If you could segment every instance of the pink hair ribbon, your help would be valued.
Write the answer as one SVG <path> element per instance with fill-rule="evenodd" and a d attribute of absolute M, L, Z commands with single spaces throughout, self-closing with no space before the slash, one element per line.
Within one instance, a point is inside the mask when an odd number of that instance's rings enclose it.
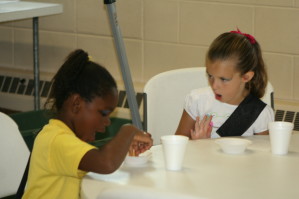
<path fill-rule="evenodd" d="M 241 32 L 238 28 L 237 31 L 230 31 L 231 33 L 235 33 L 243 35 L 247 37 L 251 44 L 255 44 L 256 42 L 255 38 L 252 36 L 252 35 Z"/>

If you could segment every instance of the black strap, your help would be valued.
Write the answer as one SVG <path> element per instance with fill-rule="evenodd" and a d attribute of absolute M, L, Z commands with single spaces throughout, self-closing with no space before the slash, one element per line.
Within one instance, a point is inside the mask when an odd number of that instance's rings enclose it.
<path fill-rule="evenodd" d="M 15 198 L 17 199 L 21 199 L 24 193 L 25 187 L 27 182 L 29 167 L 30 163 L 31 153 L 30 153 L 27 164 L 22 177 L 20 184 L 17 191 L 16 196 Z M 34 132 L 35 136 L 36 137 L 41 130 L 37 131 L 35 134 Z"/>
<path fill-rule="evenodd" d="M 260 114 L 264 108 L 265 108 L 266 104 L 258 98 L 254 96 L 250 93 L 240 104 L 236 109 L 221 127 L 216 131 L 221 137 L 230 136 L 241 136 L 254 122 Z"/>
<path fill-rule="evenodd" d="M 31 154 L 30 154 L 25 170 L 20 184 L 17 191 L 16 195 L 16 199 L 21 199 L 24 193 L 24 191 L 26 184 L 28 176 L 29 167 Z"/>

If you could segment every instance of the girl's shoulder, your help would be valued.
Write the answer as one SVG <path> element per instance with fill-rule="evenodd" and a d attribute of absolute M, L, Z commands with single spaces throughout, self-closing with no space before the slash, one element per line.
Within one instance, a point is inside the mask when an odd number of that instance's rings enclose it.
<path fill-rule="evenodd" d="M 204 87 L 200 88 L 194 89 L 190 91 L 189 96 L 196 97 L 213 97 L 213 92 L 211 88 L 209 87 Z"/>
<path fill-rule="evenodd" d="M 203 106 L 207 108 L 208 107 L 214 106 L 219 103 L 215 98 L 212 89 L 209 87 L 203 87 L 201 88 L 195 89 L 190 91 L 185 100 L 186 104 L 190 106 L 202 107 Z"/>
<path fill-rule="evenodd" d="M 271 118 L 274 122 L 274 111 L 270 105 L 269 107 L 268 103 L 263 110 L 260 115 L 262 116 L 260 117 L 264 117 Z"/>

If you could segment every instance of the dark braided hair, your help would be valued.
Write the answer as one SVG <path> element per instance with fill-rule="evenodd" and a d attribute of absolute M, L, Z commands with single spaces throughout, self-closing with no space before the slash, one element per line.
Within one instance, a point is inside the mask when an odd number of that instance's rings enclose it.
<path fill-rule="evenodd" d="M 94 62 L 89 60 L 88 53 L 80 49 L 79 49 L 72 52 L 67 58 L 64 64 L 60 68 L 52 80 L 52 85 L 49 97 L 45 105 L 52 104 L 52 111 L 58 111 L 62 108 L 63 104 L 68 97 L 73 94 L 78 94 L 87 101 L 89 102 L 95 97 L 102 97 L 107 95 L 111 93 L 113 90 L 118 88 L 114 79 L 108 71 L 102 66 Z"/>
<path fill-rule="evenodd" d="M 226 32 L 217 37 L 212 43 L 208 51 L 206 59 L 210 61 L 235 59 L 237 62 L 236 66 L 236 70 L 240 72 L 242 76 L 243 75 L 250 71 L 254 71 L 254 77 L 250 81 L 246 83 L 246 87 L 250 92 L 252 94 L 260 98 L 264 95 L 268 80 L 265 65 L 262 56 L 261 49 L 259 44 L 255 39 L 253 43 L 245 34 L 239 34 L 231 32 Z"/>

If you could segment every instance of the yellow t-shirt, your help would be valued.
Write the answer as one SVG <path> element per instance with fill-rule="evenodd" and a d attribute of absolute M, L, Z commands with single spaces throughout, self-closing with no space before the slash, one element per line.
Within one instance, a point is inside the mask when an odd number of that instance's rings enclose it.
<path fill-rule="evenodd" d="M 75 199 L 80 198 L 80 184 L 83 176 L 87 173 L 78 169 L 79 164 L 82 158 L 87 152 L 95 147 L 79 139 L 70 128 L 65 125 L 61 120 L 51 119 L 38 135 L 35 140 L 34 146 L 31 157 L 28 179 L 23 199 Z"/>

